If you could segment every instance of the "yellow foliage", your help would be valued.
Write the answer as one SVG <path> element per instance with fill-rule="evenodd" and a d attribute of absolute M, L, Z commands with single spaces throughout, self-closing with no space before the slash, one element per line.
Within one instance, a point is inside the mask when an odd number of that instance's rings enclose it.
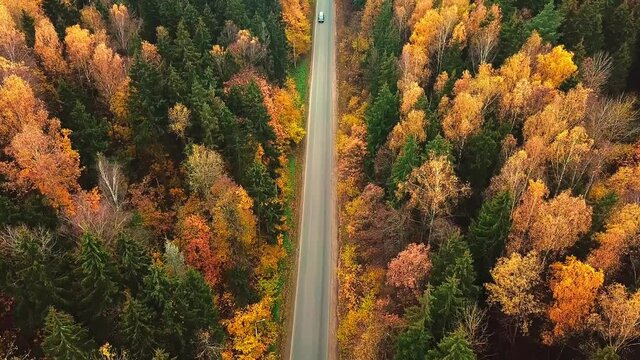
<path fill-rule="evenodd" d="M 577 71 L 577 67 L 573 62 L 573 53 L 564 49 L 563 45 L 560 45 L 553 48 L 551 52 L 537 55 L 536 72 L 533 78 L 540 80 L 545 85 L 552 88 L 556 88 L 560 85 Z"/>

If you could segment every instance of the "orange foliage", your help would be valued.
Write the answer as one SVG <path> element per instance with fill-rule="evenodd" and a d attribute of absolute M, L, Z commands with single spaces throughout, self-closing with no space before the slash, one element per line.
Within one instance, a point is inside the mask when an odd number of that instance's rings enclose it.
<path fill-rule="evenodd" d="M 35 42 L 34 49 L 36 53 L 40 58 L 45 69 L 52 74 L 64 74 L 69 70 L 66 63 L 62 56 L 62 45 L 60 41 L 53 25 L 48 18 L 44 17 L 36 23 L 35 32 Z"/>
<path fill-rule="evenodd" d="M 105 43 L 100 43 L 95 48 L 90 65 L 91 76 L 99 93 L 104 99 L 105 103 L 109 104 L 121 85 L 127 78 L 126 70 L 122 58 L 111 49 L 107 47 Z"/>
<path fill-rule="evenodd" d="M 184 249 L 185 259 L 188 264 L 201 272 L 204 278 L 210 286 L 215 287 L 220 281 L 224 264 L 228 262 L 229 250 L 227 244 L 212 241 L 212 233 L 210 228 L 202 217 L 198 215 L 191 215 L 185 219 L 179 228 L 179 241 Z"/>
<path fill-rule="evenodd" d="M 638 234 L 640 234 L 640 206 L 636 203 L 630 203 L 616 210 L 607 221 L 605 227 L 605 231 L 595 235 L 595 239 L 599 244 L 598 248 L 594 249 L 589 256 L 587 262 L 592 265 L 604 271 L 614 271 L 619 269 L 621 257 L 629 250 L 629 248 L 638 244 Z"/>
<path fill-rule="evenodd" d="M 542 339 L 549 344 L 562 339 L 567 336 L 585 329 L 586 320 L 593 308 L 598 292 L 604 281 L 603 273 L 594 269 L 589 265 L 583 263 L 570 255 L 564 263 L 555 263 L 551 265 L 552 276 L 550 286 L 553 296 L 553 302 L 548 311 L 548 315 L 553 325 L 552 331 L 544 334 Z"/>
<path fill-rule="evenodd" d="M 19 76 L 11 75 L 4 79 L 0 88 L 0 145 L 6 145 L 22 128 L 26 124 L 34 123 L 40 126 L 44 125 L 47 120 L 48 115 L 42 103 L 36 97 L 30 85 Z"/>

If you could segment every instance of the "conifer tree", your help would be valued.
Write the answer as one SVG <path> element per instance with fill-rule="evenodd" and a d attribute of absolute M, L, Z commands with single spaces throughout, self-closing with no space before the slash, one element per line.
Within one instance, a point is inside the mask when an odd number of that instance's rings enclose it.
<path fill-rule="evenodd" d="M 151 258 L 146 249 L 129 234 L 120 234 L 118 239 L 116 252 L 117 256 L 117 266 L 124 285 L 131 290 L 132 294 L 137 294 L 143 282 L 144 277 L 149 273 L 149 269 L 151 265 Z"/>
<path fill-rule="evenodd" d="M 466 338 L 464 333 L 460 331 L 456 331 L 443 338 L 438 344 L 436 349 L 430 350 L 425 357 L 426 360 L 475 360 L 477 357 L 473 350 L 472 346 Z"/>
<path fill-rule="evenodd" d="M 72 316 L 66 313 L 50 307 L 45 320 L 44 332 L 45 336 L 42 345 L 45 355 L 49 358 L 58 360 L 91 359 L 96 353 L 95 344 L 90 338 L 86 329 L 75 322 Z"/>
<path fill-rule="evenodd" d="M 127 298 L 124 304 L 120 316 L 119 329 L 126 348 L 135 356 L 139 358 L 147 358 L 152 354 L 154 349 L 157 344 L 157 327 L 152 310 L 139 301 L 127 294 Z"/>
<path fill-rule="evenodd" d="M 116 299 L 117 287 L 115 280 L 116 271 L 115 266 L 106 250 L 99 240 L 94 235 L 87 233 L 82 238 L 77 271 L 79 279 L 79 285 L 80 295 L 79 302 L 81 313 L 85 319 L 89 322 L 99 316 L 104 315 Z"/>
<path fill-rule="evenodd" d="M 458 283 L 457 287 L 459 288 L 463 296 L 470 299 L 474 299 L 478 292 L 478 288 L 475 284 L 476 280 L 476 275 L 473 263 L 473 259 L 467 243 L 460 235 L 454 234 L 451 238 L 444 242 L 432 260 L 432 266 L 430 280 L 433 285 L 437 286 L 445 282 L 451 277 L 455 278 Z"/>

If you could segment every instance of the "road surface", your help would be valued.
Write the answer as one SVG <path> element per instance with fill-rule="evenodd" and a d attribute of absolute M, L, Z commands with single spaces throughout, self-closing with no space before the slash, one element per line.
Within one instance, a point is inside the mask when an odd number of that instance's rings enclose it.
<path fill-rule="evenodd" d="M 288 357 L 292 360 L 323 360 L 335 358 L 335 294 L 334 277 L 336 264 L 335 245 L 336 244 L 334 174 L 334 100 L 336 78 L 335 73 L 335 16 L 333 0 L 316 0 L 315 27 L 313 41 L 311 80 L 305 161 L 305 167 L 298 263 L 298 267 L 291 334 L 291 346 Z M 317 15 L 321 11 L 325 13 L 325 23 L 317 23 Z"/>

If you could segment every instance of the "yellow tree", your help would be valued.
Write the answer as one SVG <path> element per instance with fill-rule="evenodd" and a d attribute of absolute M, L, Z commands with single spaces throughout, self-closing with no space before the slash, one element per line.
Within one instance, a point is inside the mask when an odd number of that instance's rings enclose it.
<path fill-rule="evenodd" d="M 13 62 L 19 62 L 27 60 L 29 55 L 29 50 L 26 44 L 25 35 L 17 27 L 14 19 L 5 5 L 0 2 L 0 56 L 1 56 Z"/>
<path fill-rule="evenodd" d="M 299 56 L 307 54 L 311 48 L 311 27 L 309 22 L 308 15 L 305 11 L 302 2 L 307 0 L 280 0 L 282 7 L 282 13 L 285 26 L 285 35 L 293 52 L 293 56 L 294 66 L 297 62 Z"/>
<path fill-rule="evenodd" d="M 73 207 L 72 194 L 79 190 L 78 179 L 81 172 L 78 153 L 72 149 L 69 137 L 70 131 L 66 129 L 61 129 L 59 120 L 54 119 L 49 122 L 44 130 L 40 124 L 32 122 L 24 124 L 21 131 L 14 137 L 5 151 L 11 158 L 11 162 L 3 164 L 3 171 L 12 181 L 12 185 L 18 190 L 29 190 L 34 188 L 48 198 L 54 208 L 61 208 L 73 214 Z"/>
<path fill-rule="evenodd" d="M 583 177 L 588 170 L 588 166 L 593 155 L 590 152 L 594 143 L 583 127 L 577 126 L 569 130 L 565 130 L 558 134 L 549 149 L 551 154 L 549 156 L 551 176 L 556 185 L 556 194 L 561 186 L 568 182 L 568 187 L 571 188 Z"/>
<path fill-rule="evenodd" d="M 564 263 L 555 263 L 551 265 L 551 273 L 550 287 L 553 298 L 553 302 L 548 311 L 548 316 L 553 326 L 552 330 L 542 335 L 544 342 L 550 344 L 586 329 L 587 319 L 593 309 L 598 292 L 604 281 L 603 273 L 578 260 L 574 256 L 569 256 Z"/>
<path fill-rule="evenodd" d="M 537 252 L 533 251 L 524 256 L 514 252 L 508 257 L 499 258 L 491 273 L 493 282 L 485 284 L 488 294 L 488 303 L 499 306 L 502 313 L 508 317 L 513 324 L 515 331 L 521 331 L 524 335 L 528 334 L 533 317 L 544 312 L 544 306 L 539 297 L 539 288 L 542 282 L 542 273 L 544 266 Z"/>
<path fill-rule="evenodd" d="M 469 18 L 466 24 L 466 31 L 470 34 L 469 47 L 471 58 L 474 68 L 479 65 L 485 63 L 489 63 L 492 59 L 495 53 L 501 28 L 501 12 L 499 6 L 493 3 L 488 9 L 483 0 L 474 2 L 475 8 L 469 14 Z"/>
<path fill-rule="evenodd" d="M 278 139 L 279 145 L 287 149 L 290 145 L 299 143 L 305 135 L 305 131 L 303 127 L 303 110 L 300 105 L 301 101 L 300 97 L 296 88 L 293 79 L 288 78 L 284 88 L 275 89 L 273 96 L 274 120 L 278 122 L 279 126 L 282 130 L 282 138 Z"/>
<path fill-rule="evenodd" d="M 90 79 L 89 64 L 94 53 L 95 41 L 94 36 L 86 29 L 81 28 L 79 25 L 74 25 L 67 28 L 65 38 L 64 40 L 66 48 L 66 52 L 70 65 L 74 68 L 86 79 Z"/>
<path fill-rule="evenodd" d="M 60 41 L 53 25 L 48 18 L 44 17 L 38 21 L 35 27 L 35 39 L 34 50 L 39 57 L 46 71 L 56 75 L 65 74 L 68 70 L 67 65 L 62 55 L 62 45 Z"/>
<path fill-rule="evenodd" d="M 177 103 L 168 110 L 168 116 L 170 123 L 170 127 L 171 131 L 184 140 L 185 134 L 185 129 L 189 126 L 191 114 L 190 110 L 186 106 L 181 103 Z"/>
<path fill-rule="evenodd" d="M 598 243 L 598 247 L 592 251 L 588 258 L 587 262 L 592 265 L 606 272 L 611 272 L 619 269 L 621 257 L 633 246 L 638 245 L 638 236 L 640 233 L 640 206 L 636 203 L 629 203 L 616 210 L 605 223 L 605 231 L 595 235 L 595 239 Z"/>
<path fill-rule="evenodd" d="M 103 98 L 105 103 L 109 104 L 122 83 L 126 81 L 127 75 L 123 60 L 120 56 L 102 42 L 96 46 L 90 64 L 90 74 L 99 93 Z"/>
<path fill-rule="evenodd" d="M 425 129 L 426 125 L 426 116 L 424 110 L 411 110 L 404 119 L 395 125 L 389 137 L 388 146 L 394 153 L 398 153 L 410 137 L 412 137 L 418 142 L 422 142 L 426 140 L 426 133 Z"/>
<path fill-rule="evenodd" d="M 468 186 L 460 182 L 455 173 L 452 165 L 449 159 L 445 156 L 431 156 L 421 166 L 413 170 L 406 181 L 398 185 L 397 194 L 397 198 L 402 198 L 407 194 L 409 197 L 409 206 L 418 209 L 423 215 L 423 224 L 428 225 L 430 230 L 434 220 L 438 217 L 450 214 L 460 198 L 467 195 L 469 191 Z"/>
<path fill-rule="evenodd" d="M 545 54 L 541 54 L 537 55 L 536 71 L 533 77 L 539 80 L 545 85 L 556 89 L 560 85 L 577 71 L 577 67 L 573 62 L 573 53 L 564 49 L 565 48 L 561 45 L 555 47 L 549 52 Z"/>
<path fill-rule="evenodd" d="M 23 79 L 15 75 L 10 75 L 4 79 L 0 88 L 0 146 L 4 146 L 8 144 L 18 132 L 20 132 L 25 124 L 35 123 L 39 126 L 43 126 L 47 122 L 48 115 L 42 103 L 36 97 L 30 85 Z"/>
<path fill-rule="evenodd" d="M 233 358 L 240 360 L 257 360 L 266 358 L 270 348 L 278 338 L 278 327 L 271 317 L 271 312 L 273 304 L 273 299 L 269 296 L 265 296 L 258 302 L 249 306 L 243 310 L 238 311 L 232 319 L 223 321 L 231 338 L 231 344 L 234 354 Z"/>
<path fill-rule="evenodd" d="M 630 346 L 640 337 L 640 291 L 629 293 L 623 285 L 615 283 L 610 285 L 598 296 L 597 307 L 597 311 L 592 317 L 590 323 L 597 332 L 614 351 L 618 353 Z"/>

